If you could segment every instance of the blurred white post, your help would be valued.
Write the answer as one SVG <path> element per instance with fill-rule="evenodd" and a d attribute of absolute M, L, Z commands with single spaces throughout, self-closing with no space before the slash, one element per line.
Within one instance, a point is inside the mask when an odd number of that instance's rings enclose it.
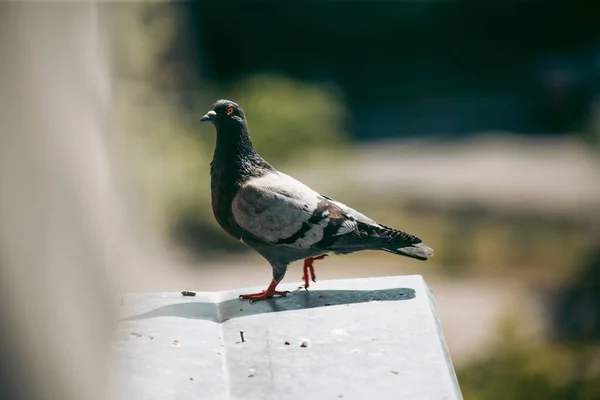
<path fill-rule="evenodd" d="M 103 127 L 109 104 L 109 76 L 103 50 L 96 5 L 89 2 L 20 2 L 0 4 L 0 325 L 2 329 L 0 336 L 0 398 L 15 399 L 105 400 L 114 397 L 107 392 L 108 341 L 113 327 L 112 295 L 106 267 L 117 268 L 122 266 L 122 232 L 103 142 Z"/>

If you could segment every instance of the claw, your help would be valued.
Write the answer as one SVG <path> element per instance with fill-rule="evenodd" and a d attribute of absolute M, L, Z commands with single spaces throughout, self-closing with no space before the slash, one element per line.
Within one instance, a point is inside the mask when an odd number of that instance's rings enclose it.
<path fill-rule="evenodd" d="M 246 299 L 251 303 L 273 297 L 276 295 L 284 297 L 290 292 L 288 291 L 279 291 L 275 290 L 278 283 L 277 281 L 273 280 L 267 289 L 258 293 L 248 294 L 243 294 L 239 296 L 240 301 Z"/>
<path fill-rule="evenodd" d="M 304 280 L 304 288 L 307 290 L 310 286 L 309 277 L 310 273 L 310 279 L 316 284 L 316 275 L 314 270 L 313 263 L 315 260 L 319 260 L 324 259 L 327 255 L 327 254 L 315 257 L 311 257 L 304 260 L 303 270 L 304 272 L 302 279 Z"/>

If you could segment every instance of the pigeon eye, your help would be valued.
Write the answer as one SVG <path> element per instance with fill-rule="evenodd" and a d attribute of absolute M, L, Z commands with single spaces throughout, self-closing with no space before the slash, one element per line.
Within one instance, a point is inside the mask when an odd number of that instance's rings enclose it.
<path fill-rule="evenodd" d="M 227 115 L 232 115 L 234 111 L 232 107 L 227 108 L 227 112 L 226 110 Z"/>

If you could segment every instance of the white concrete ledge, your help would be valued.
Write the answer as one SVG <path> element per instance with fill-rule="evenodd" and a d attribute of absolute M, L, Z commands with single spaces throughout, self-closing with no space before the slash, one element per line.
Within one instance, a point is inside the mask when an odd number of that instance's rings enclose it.
<path fill-rule="evenodd" d="M 121 321 L 114 342 L 116 361 L 113 371 L 113 382 L 127 399 L 370 399 L 462 399 L 431 294 L 421 275 L 380 278 L 320 281 L 308 291 L 295 291 L 287 297 L 266 300 L 251 304 L 237 299 L 240 293 L 259 291 L 265 288 L 250 288 L 224 292 L 198 293 L 192 298 L 179 293 L 131 294 L 123 298 Z M 282 284 L 281 289 L 294 290 L 298 285 Z"/>

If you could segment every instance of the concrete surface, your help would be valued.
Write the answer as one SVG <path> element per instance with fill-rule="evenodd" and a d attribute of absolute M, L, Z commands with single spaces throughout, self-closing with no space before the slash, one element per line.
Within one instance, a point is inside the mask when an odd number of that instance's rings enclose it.
<path fill-rule="evenodd" d="M 288 297 L 267 300 L 252 304 L 238 300 L 239 293 L 261 291 L 262 287 L 231 291 L 198 293 L 192 298 L 179 293 L 129 294 L 122 299 L 122 317 L 114 339 L 115 361 L 113 369 L 113 383 L 125 399 L 364 399 L 376 396 L 380 399 L 462 399 L 431 293 L 420 275 L 377 278 L 321 281 L 317 290 L 292 292 Z M 280 287 L 292 291 L 298 285 L 288 284 Z"/>

